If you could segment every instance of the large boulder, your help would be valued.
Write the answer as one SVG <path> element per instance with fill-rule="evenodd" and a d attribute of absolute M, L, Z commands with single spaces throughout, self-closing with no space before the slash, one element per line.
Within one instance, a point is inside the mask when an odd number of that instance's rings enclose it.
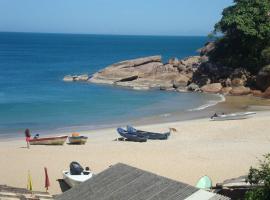
<path fill-rule="evenodd" d="M 209 84 L 205 85 L 202 87 L 201 88 L 202 91 L 208 93 L 219 93 L 221 91 L 222 87 L 221 83 L 211 83 L 213 84 Z"/>
<path fill-rule="evenodd" d="M 204 46 L 203 48 L 202 46 L 202 48 L 197 51 L 199 51 L 201 56 L 208 55 L 211 51 L 215 49 L 215 43 L 213 42 L 207 42 Z"/>
<path fill-rule="evenodd" d="M 229 94 L 232 89 L 232 87 L 223 87 L 220 92 L 221 93 L 225 95 Z"/>
<path fill-rule="evenodd" d="M 173 86 L 175 89 L 178 88 L 182 88 L 186 87 L 190 79 L 190 78 L 184 75 L 180 74 L 178 77 L 173 80 Z"/>
<path fill-rule="evenodd" d="M 242 86 L 237 86 L 239 87 L 233 87 L 231 91 L 230 90 L 230 94 L 239 96 L 240 95 L 246 95 L 250 94 L 251 91 L 250 88 Z"/>
<path fill-rule="evenodd" d="M 270 87 L 268 87 L 263 94 L 262 97 L 266 98 L 270 98 Z"/>
<path fill-rule="evenodd" d="M 263 97 L 263 95 L 264 95 L 262 91 L 258 90 L 251 90 L 251 94 L 256 97 Z"/>
<path fill-rule="evenodd" d="M 263 67 L 259 72 L 256 78 L 256 84 L 259 89 L 263 91 L 265 91 L 270 85 L 270 65 L 266 65 L 268 66 Z"/>
<path fill-rule="evenodd" d="M 231 85 L 232 87 L 245 86 L 246 83 L 244 79 L 238 78 L 233 78 L 235 79 L 231 80 Z"/>

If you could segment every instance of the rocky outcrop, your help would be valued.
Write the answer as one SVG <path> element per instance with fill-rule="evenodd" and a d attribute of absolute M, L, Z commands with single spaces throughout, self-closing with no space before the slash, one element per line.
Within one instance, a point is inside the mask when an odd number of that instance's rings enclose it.
<path fill-rule="evenodd" d="M 162 90 L 187 89 L 185 88 L 193 75 L 199 59 L 199 57 L 190 57 L 184 60 L 179 60 L 176 58 L 170 59 L 168 64 L 163 64 L 161 61 L 161 56 L 151 56 L 149 57 L 141 58 L 119 62 L 109 66 L 102 70 L 94 74 L 89 80 L 90 82 L 95 83 L 111 84 L 119 86 L 128 87 L 135 89 L 142 88 L 158 88 Z"/>
<path fill-rule="evenodd" d="M 109 84 L 117 86 L 126 87 L 136 90 L 146 90 L 154 88 L 162 90 L 171 90 L 183 92 L 186 91 L 200 91 L 208 93 L 218 93 L 234 95 L 246 95 L 251 94 L 255 96 L 263 96 L 268 97 L 270 92 L 266 89 L 270 86 L 270 64 L 262 69 L 257 76 L 253 75 L 244 68 L 232 68 L 211 62 L 208 56 L 215 47 L 214 42 L 209 42 L 204 47 L 199 50 L 201 56 L 193 56 L 182 59 L 174 58 L 169 59 L 168 63 L 163 63 L 161 56 L 152 56 L 123 61 L 111 65 L 90 76 L 86 75 L 73 76 L 69 75 L 64 77 L 63 80 L 68 82 L 75 81 L 88 81 L 94 83 Z M 263 93 L 259 90 L 267 91 Z"/>
<path fill-rule="evenodd" d="M 220 92 L 222 88 L 222 87 L 221 83 L 214 83 L 205 85 L 200 89 L 204 92 L 209 93 L 220 93 Z"/>
<path fill-rule="evenodd" d="M 268 65 L 266 66 L 260 70 L 257 76 L 256 80 L 256 84 L 259 89 L 263 91 L 265 91 L 270 85 L 270 65 Z"/>

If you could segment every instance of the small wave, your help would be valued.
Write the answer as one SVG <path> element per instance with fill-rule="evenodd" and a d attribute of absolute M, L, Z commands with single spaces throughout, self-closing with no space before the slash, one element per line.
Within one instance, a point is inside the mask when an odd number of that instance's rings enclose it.
<path fill-rule="evenodd" d="M 224 96 L 225 95 L 220 94 L 216 95 L 219 96 L 220 99 L 215 101 L 214 100 L 210 100 L 207 104 L 202 105 L 196 108 L 190 109 L 187 111 L 198 111 L 203 110 L 209 107 L 217 105 L 217 104 L 225 101 L 226 100 Z"/>
<path fill-rule="evenodd" d="M 171 114 L 170 113 L 167 113 L 159 115 L 162 117 L 166 117 L 164 118 L 171 116 Z"/>

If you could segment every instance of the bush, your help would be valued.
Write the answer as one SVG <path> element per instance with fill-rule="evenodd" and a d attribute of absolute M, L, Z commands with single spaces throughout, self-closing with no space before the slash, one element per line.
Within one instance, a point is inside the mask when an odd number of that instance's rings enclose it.
<path fill-rule="evenodd" d="M 268 154 L 264 156 L 264 160 L 259 162 L 259 167 L 257 168 L 250 168 L 248 176 L 248 182 L 251 184 L 258 184 L 260 185 L 256 188 L 246 193 L 245 198 L 247 200 L 269 200 L 270 198 L 270 154 Z"/>

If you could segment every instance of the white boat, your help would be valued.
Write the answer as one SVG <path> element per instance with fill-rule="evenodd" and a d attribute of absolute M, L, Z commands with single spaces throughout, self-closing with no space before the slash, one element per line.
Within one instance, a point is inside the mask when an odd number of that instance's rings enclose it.
<path fill-rule="evenodd" d="M 87 171 L 85 170 L 79 175 L 73 175 L 69 172 L 71 171 L 63 171 L 63 178 L 66 183 L 71 187 L 75 187 L 74 186 L 79 184 L 91 178 L 92 178 L 93 174 L 91 171 Z"/>
<path fill-rule="evenodd" d="M 93 174 L 90 170 L 89 167 L 87 167 L 84 169 L 78 162 L 74 161 L 70 163 L 70 170 L 68 171 L 63 171 L 63 178 L 66 183 L 71 187 L 75 187 L 74 186 L 79 184 L 89 179 L 93 176 Z"/>
<path fill-rule="evenodd" d="M 257 113 L 253 112 L 245 112 L 241 113 L 235 113 L 227 114 L 215 115 L 211 117 L 212 122 L 213 121 L 217 121 L 232 120 L 246 119 L 251 117 L 255 115 Z"/>

